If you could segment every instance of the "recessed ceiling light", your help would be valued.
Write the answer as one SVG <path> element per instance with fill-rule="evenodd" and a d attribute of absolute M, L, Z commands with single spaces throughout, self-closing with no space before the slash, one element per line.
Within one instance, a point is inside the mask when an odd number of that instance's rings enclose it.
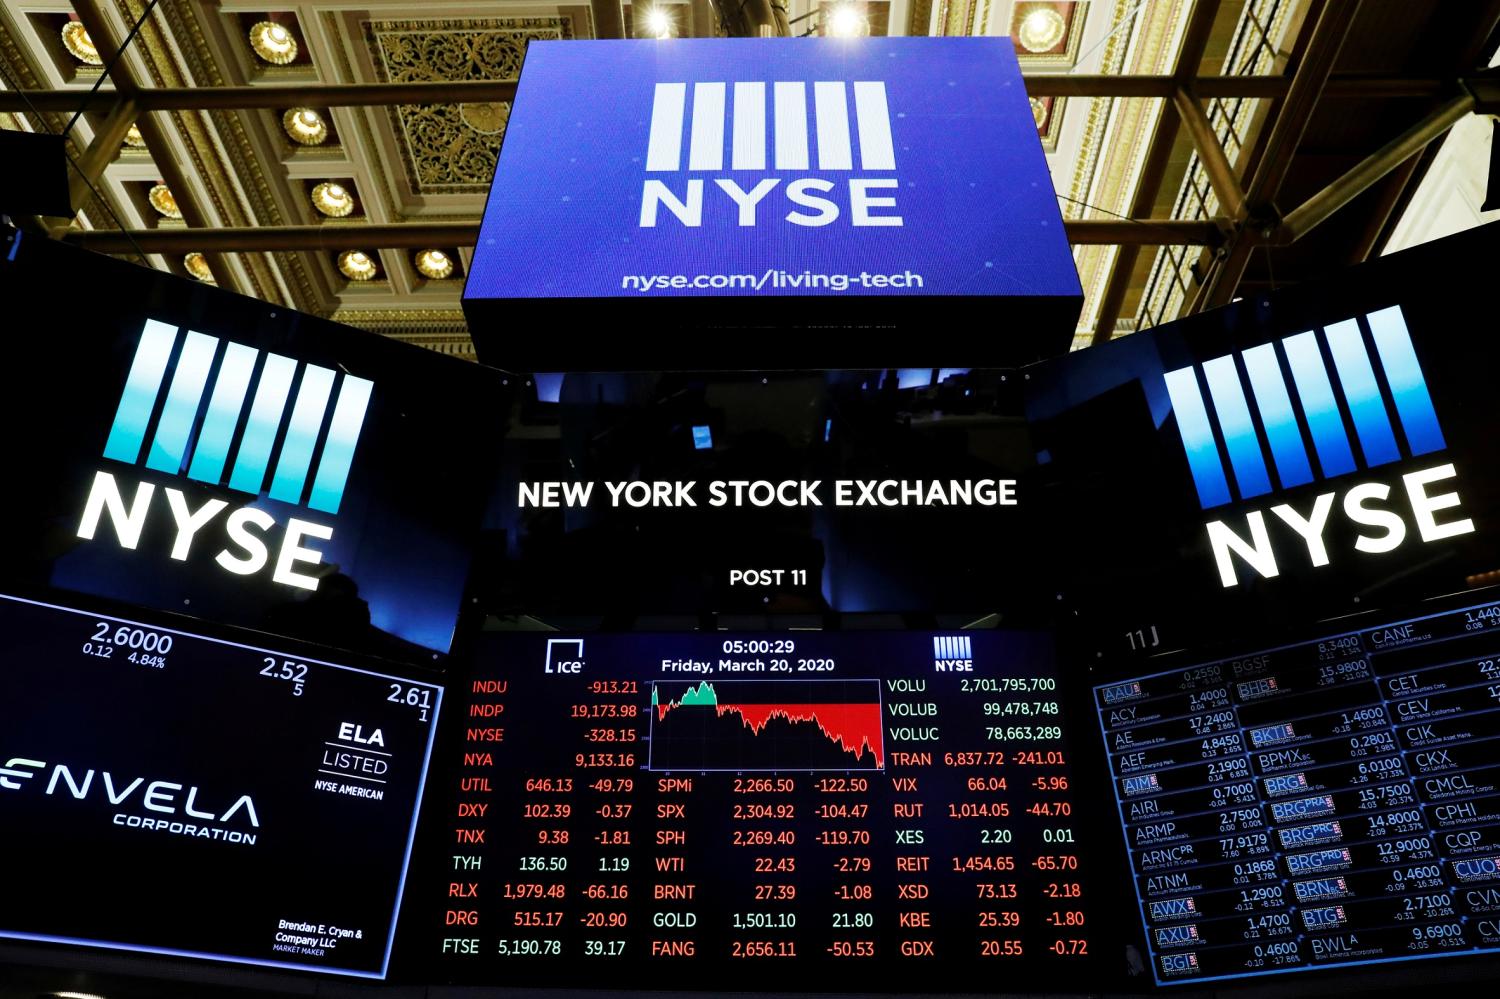
<path fill-rule="evenodd" d="M 187 254 L 184 258 L 184 266 L 191 276 L 200 281 L 208 283 L 214 283 L 214 277 L 204 254 L 196 251 Z"/>
<path fill-rule="evenodd" d="M 375 261 L 371 256 L 360 250 L 349 250 L 341 254 L 338 259 L 339 270 L 347 277 L 355 281 L 367 281 L 376 277 L 378 273 L 378 268 Z"/>
<path fill-rule="evenodd" d="M 454 273 L 454 263 L 451 257 L 443 251 L 434 249 L 420 251 L 415 258 L 415 266 L 422 275 L 430 279 L 437 280 L 446 279 Z"/>
<path fill-rule="evenodd" d="M 1029 97 L 1030 106 L 1037 126 L 1040 129 L 1047 117 L 1047 107 L 1044 101 L 1035 97 Z"/>
<path fill-rule="evenodd" d="M 323 116 L 316 111 L 306 108 L 296 108 L 286 112 L 283 117 L 283 127 L 289 137 L 302 145 L 318 145 L 324 142 L 328 135 L 328 128 Z"/>
<path fill-rule="evenodd" d="M 81 22 L 69 21 L 62 28 L 61 37 L 65 47 L 74 57 L 84 64 L 94 66 L 103 66 L 103 60 L 100 56 L 95 45 Z"/>
<path fill-rule="evenodd" d="M 104 999 L 104 997 L 97 994 L 70 991 L 52 993 L 53 999 Z"/>
<path fill-rule="evenodd" d="M 311 201 L 316 210 L 327 217 L 340 218 L 350 215 L 355 210 L 355 200 L 352 193 L 340 183 L 331 181 L 315 185 L 311 192 Z"/>
<path fill-rule="evenodd" d="M 645 23 L 648 31 L 658 39 L 666 39 L 671 37 L 672 29 L 672 19 L 666 12 L 659 7 L 654 7 L 646 12 Z"/>
<path fill-rule="evenodd" d="M 249 38 L 253 51 L 263 60 L 274 65 L 286 65 L 295 60 L 298 53 L 298 45 L 291 32 L 280 24 L 269 21 L 262 21 L 252 26 L 249 32 Z"/>
<path fill-rule="evenodd" d="M 1043 53 L 1055 48 L 1063 39 L 1066 32 L 1066 23 L 1063 17 L 1056 9 L 1046 6 L 1035 6 L 1022 17 L 1017 32 L 1017 38 L 1023 48 L 1032 53 Z"/>
<path fill-rule="evenodd" d="M 148 193 L 148 201 L 157 212 L 164 217 L 175 220 L 180 220 L 183 216 L 173 193 L 165 184 L 158 183 L 151 188 Z"/>
<path fill-rule="evenodd" d="M 837 3 L 833 6 L 826 23 L 826 34 L 835 37 L 857 37 L 868 34 L 870 24 L 854 3 Z"/>

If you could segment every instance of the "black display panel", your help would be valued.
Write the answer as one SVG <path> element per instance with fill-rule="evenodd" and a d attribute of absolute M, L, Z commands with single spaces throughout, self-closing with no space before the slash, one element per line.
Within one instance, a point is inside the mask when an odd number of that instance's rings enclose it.
<path fill-rule="evenodd" d="M 999 609 L 1033 622 L 1053 608 L 1055 591 L 1023 572 L 993 572 L 995 564 L 1047 565 L 1052 549 L 1029 519 L 1041 498 L 1025 479 L 1035 460 L 1022 416 L 1021 375 L 1013 370 L 928 368 L 899 370 L 583 373 L 536 376 L 536 394 L 508 414 L 501 486 L 494 494 L 487 522 L 493 541 L 480 596 L 492 614 L 601 614 L 613 622 L 666 613 L 973 613 L 972 620 Z M 621 566 L 631 566 L 628 583 L 622 585 Z"/>
<path fill-rule="evenodd" d="M 1205 661 L 1188 660 L 1172 671 L 1097 686 L 1094 693 L 1154 975 L 1167 984 L 1500 950 L 1500 603 L 1492 602 L 1414 618 L 1368 621 L 1303 642 Z"/>
<path fill-rule="evenodd" d="M 25 344 L 0 373 L 0 418 L 13 428 L 8 458 L 27 480 L 5 496 L 0 541 L 7 553 L 0 579 L 11 591 L 77 593 L 390 658 L 428 663 L 449 649 L 494 467 L 495 451 L 485 443 L 486 412 L 506 407 L 506 380 L 497 372 L 387 338 L 8 229 L 0 246 L 0 291 L 12 305 L 11 328 L 25 331 Z M 48 334 L 65 322 L 66 339 Z"/>
<path fill-rule="evenodd" d="M 0 894 L 0 937 L 381 979 L 386 974 L 442 692 L 439 686 L 107 615 L 0 595 L 0 628 L 7 637 L 0 667 L 0 847 L 16 868 Z"/>
<path fill-rule="evenodd" d="M 998 979 L 1046 988 L 1094 981 L 1098 968 L 1086 819 L 1081 814 L 1051 637 L 1043 632 L 966 631 L 950 633 L 831 632 L 629 634 L 487 633 L 478 641 L 466 705 L 451 743 L 451 785 L 431 797 L 426 825 L 433 869 L 407 912 L 405 947 L 420 950 L 414 975 L 428 981 L 573 987 L 813 990 L 983 990 Z"/>

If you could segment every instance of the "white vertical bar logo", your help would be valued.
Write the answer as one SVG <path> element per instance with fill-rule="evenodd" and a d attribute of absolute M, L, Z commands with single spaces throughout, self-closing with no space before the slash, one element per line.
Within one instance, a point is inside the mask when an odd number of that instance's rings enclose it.
<path fill-rule="evenodd" d="M 867 170 L 895 170 L 895 161 L 890 119 L 885 83 L 878 81 L 858 81 L 853 84 L 862 167 Z"/>
<path fill-rule="evenodd" d="M 719 171 L 723 169 L 724 147 L 724 127 L 726 87 L 723 82 L 701 82 L 694 85 L 694 91 L 689 163 L 689 169 L 696 171 Z"/>
<path fill-rule="evenodd" d="M 766 97 L 765 84 L 760 82 L 738 82 L 734 85 L 733 102 L 732 164 L 734 170 L 766 170 L 766 116 L 765 105 Z"/>
<path fill-rule="evenodd" d="M 820 170 L 852 170 L 852 149 L 846 101 L 845 87 L 842 82 L 815 82 L 814 87 L 815 107 L 818 143 L 818 162 Z"/>
<path fill-rule="evenodd" d="M 646 166 L 647 171 L 676 171 L 679 165 L 686 95 L 686 83 L 658 83 L 655 89 Z"/>
<path fill-rule="evenodd" d="M 813 122 L 809 122 L 808 83 L 778 80 L 770 84 L 771 107 L 768 122 L 766 82 L 743 81 L 730 84 L 723 82 L 695 82 L 692 88 L 691 121 L 688 114 L 688 84 L 681 82 L 655 84 L 646 160 L 647 172 L 670 172 L 683 170 L 684 130 L 687 134 L 687 171 L 717 172 L 725 170 L 725 146 L 728 141 L 730 169 L 763 172 L 773 158 L 775 171 L 812 170 L 813 135 L 816 135 L 816 169 L 823 171 L 853 171 L 856 137 L 862 170 L 892 171 L 896 168 L 891 118 L 884 81 L 853 81 L 854 124 L 850 127 L 848 82 L 820 81 L 812 83 Z"/>
<path fill-rule="evenodd" d="M 809 165 L 805 83 L 777 82 L 773 86 L 774 97 L 775 163 L 778 170 L 807 169 Z"/>

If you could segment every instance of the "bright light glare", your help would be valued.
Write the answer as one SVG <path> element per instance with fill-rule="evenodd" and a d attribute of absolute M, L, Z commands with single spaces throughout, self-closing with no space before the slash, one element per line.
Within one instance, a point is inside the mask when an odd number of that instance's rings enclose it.
<path fill-rule="evenodd" d="M 670 18 L 661 8 L 653 8 L 646 15 L 646 25 L 649 32 L 659 39 L 664 39 L 671 36 L 672 23 Z"/>
<path fill-rule="evenodd" d="M 826 24 L 826 30 L 829 35 L 836 37 L 855 37 L 863 34 L 866 29 L 866 20 L 853 3 L 843 3 L 834 7 L 828 17 Z"/>

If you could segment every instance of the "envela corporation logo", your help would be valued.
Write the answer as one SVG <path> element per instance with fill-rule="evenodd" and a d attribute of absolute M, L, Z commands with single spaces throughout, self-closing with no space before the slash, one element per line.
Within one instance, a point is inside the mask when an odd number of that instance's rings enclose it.
<path fill-rule="evenodd" d="M 1394 306 L 1164 374 L 1165 382 L 1198 498 L 1204 510 L 1286 489 L 1344 476 L 1443 450 L 1447 445 L 1400 306 Z M 1265 579 L 1279 575 L 1281 564 L 1265 512 L 1303 543 L 1312 569 L 1330 564 L 1327 528 L 1336 505 L 1354 528 L 1353 549 L 1374 556 L 1394 551 L 1413 533 L 1426 543 L 1474 532 L 1473 520 L 1439 512 L 1461 507 L 1460 495 L 1436 485 L 1458 476 L 1452 462 L 1403 473 L 1398 483 L 1411 519 L 1391 504 L 1393 485 L 1371 474 L 1342 492 L 1324 491 L 1302 510 L 1286 502 L 1244 514 L 1243 529 L 1215 519 L 1204 526 L 1223 586 L 1237 585 L 1236 558 Z M 1220 447 L 1235 481 L 1232 493 Z"/>
<path fill-rule="evenodd" d="M 783 217 L 793 225 L 819 227 L 843 218 L 846 203 L 849 223 L 855 226 L 902 226 L 894 197 L 872 193 L 898 187 L 891 115 L 883 81 L 752 82 L 697 82 L 691 85 L 691 116 L 688 112 L 689 83 L 657 82 L 653 96 L 639 226 L 655 227 L 664 209 L 686 227 L 703 225 L 706 179 L 730 201 L 738 226 L 756 226 L 761 218 L 760 204 L 779 187 L 793 207 Z M 769 173 L 745 189 L 743 174 Z M 659 178 L 650 174 L 685 174 L 679 178 Z M 845 186 L 847 198 L 835 191 Z"/>
<path fill-rule="evenodd" d="M 155 320 L 146 320 L 103 451 L 106 459 L 243 493 L 330 514 L 338 513 L 373 389 L 372 381 L 193 331 L 180 336 L 178 328 Z M 321 551 L 302 545 L 306 538 L 332 539 L 333 527 L 294 517 L 287 520 L 273 565 L 268 540 L 278 518 L 254 503 L 230 511 L 228 500 L 211 498 L 194 507 L 184 489 L 162 488 L 176 532 L 168 556 L 187 562 L 196 541 L 220 515 L 225 547 L 212 558 L 225 571 L 247 576 L 272 565 L 272 581 L 315 591 L 319 578 L 298 567 L 321 562 Z M 91 541 L 107 517 L 122 548 L 134 550 L 139 546 L 157 488 L 155 482 L 139 480 L 129 504 L 114 471 L 98 470 L 86 500 L 76 536 Z"/>
<path fill-rule="evenodd" d="M 1447 447 L 1399 305 L 1366 316 L 1378 363 L 1374 365 L 1359 321 L 1352 318 L 1312 331 L 1165 373 L 1166 385 L 1201 506 L 1207 510 L 1233 499 L 1219 450 L 1221 440 L 1241 500 L 1267 494 L 1273 487 L 1263 455 L 1262 433 L 1282 489 L 1305 484 L 1316 478 L 1303 433 L 1311 440 L 1320 478 L 1340 477 L 1358 470 L 1352 439 L 1346 431 L 1344 412 L 1350 417 L 1365 468 L 1373 468 Z M 1389 398 L 1406 439 L 1404 455 L 1387 410 Z M 1342 408 L 1324 359 L 1324 347 L 1331 358 L 1343 401 Z M 1260 424 L 1258 430 L 1244 389 L 1246 375 Z M 1199 378 L 1207 384 L 1209 404 L 1205 404 Z M 1283 365 L 1291 373 L 1291 392 L 1283 373 Z"/>

